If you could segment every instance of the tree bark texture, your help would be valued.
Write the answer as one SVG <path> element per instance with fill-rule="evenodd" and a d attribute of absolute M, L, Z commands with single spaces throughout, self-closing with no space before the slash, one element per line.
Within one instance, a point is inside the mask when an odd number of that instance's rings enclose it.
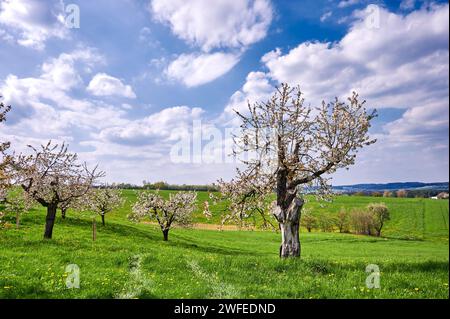
<path fill-rule="evenodd" d="M 57 211 L 57 205 L 51 204 L 50 203 L 47 207 L 47 212 L 45 228 L 44 235 L 44 239 L 51 239 L 55 220 Z"/>
<path fill-rule="evenodd" d="M 299 234 L 299 230 L 301 211 L 304 201 L 299 198 L 295 197 L 290 204 L 287 209 L 283 209 L 283 208 L 277 205 L 273 213 L 277 219 L 279 223 L 282 236 L 282 242 L 280 248 L 280 254 L 279 252 L 281 258 L 296 257 L 300 257 L 301 252 L 301 248 Z"/>
<path fill-rule="evenodd" d="M 163 233 L 164 241 L 168 241 L 168 239 L 169 229 L 166 229 L 162 231 Z"/>

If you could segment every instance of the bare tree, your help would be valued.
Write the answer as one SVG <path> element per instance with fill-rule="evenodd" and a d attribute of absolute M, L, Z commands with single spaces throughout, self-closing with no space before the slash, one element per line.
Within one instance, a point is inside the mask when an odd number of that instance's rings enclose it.
<path fill-rule="evenodd" d="M 196 203 L 197 194 L 194 192 L 179 192 L 170 194 L 168 200 L 163 199 L 159 194 L 148 192 L 140 192 L 137 201 L 133 207 L 132 212 L 128 217 L 134 221 L 138 221 L 144 217 L 149 217 L 152 219 L 157 221 L 163 233 L 164 240 L 167 241 L 169 232 L 174 224 L 185 227 L 192 225 L 192 215 L 197 206 Z"/>
<path fill-rule="evenodd" d="M 29 146 L 32 151 L 33 155 L 18 155 L 13 157 L 10 165 L 14 183 L 21 186 L 28 196 L 43 206 L 47 208 L 46 224 L 44 234 L 44 239 L 51 239 L 57 210 L 58 207 L 83 196 L 88 192 L 95 181 L 99 178 L 104 176 L 104 172 L 97 172 L 97 167 L 90 171 L 86 164 L 79 164 L 77 154 L 69 153 L 67 147 L 64 143 L 60 146 L 56 144 L 53 146 L 50 140 L 45 146 L 41 145 L 40 149 Z"/>
<path fill-rule="evenodd" d="M 367 135 L 371 119 L 376 116 L 375 112 L 368 114 L 364 106 L 365 101 L 360 101 L 358 94 L 354 93 L 345 104 L 336 98 L 334 102 L 327 104 L 323 102 L 321 106 L 315 109 L 304 105 L 303 95 L 299 87 L 293 88 L 283 83 L 268 102 L 262 103 L 248 104 L 248 114 L 236 112 L 242 121 L 240 134 L 235 137 L 235 156 L 248 155 L 248 159 L 242 159 L 245 169 L 237 171 L 237 177 L 228 183 L 219 181 L 222 190 L 232 201 L 228 217 L 233 218 L 245 217 L 252 213 L 244 203 L 249 200 L 256 204 L 259 210 L 267 211 L 265 204 L 267 196 L 275 190 L 276 199 L 271 206 L 270 211 L 278 222 L 282 235 L 282 241 L 280 249 L 280 257 L 300 257 L 299 228 L 301 209 L 304 204 L 303 194 L 306 188 L 315 189 L 318 197 L 322 198 L 330 193 L 329 179 L 324 175 L 333 173 L 338 169 L 354 164 L 358 149 L 376 142 Z"/>
<path fill-rule="evenodd" d="M 93 189 L 87 194 L 86 199 L 86 208 L 97 214 L 101 216 L 102 221 L 102 225 L 105 226 L 105 215 L 122 206 L 124 202 L 121 191 L 116 189 L 110 188 L 96 188 L 98 189 Z"/>
<path fill-rule="evenodd" d="M 390 220 L 390 215 L 389 211 L 387 207 L 384 203 L 372 203 L 367 206 L 368 211 L 372 214 L 373 222 L 373 226 L 376 230 L 376 234 L 378 237 L 381 236 L 381 231 L 386 221 Z"/>

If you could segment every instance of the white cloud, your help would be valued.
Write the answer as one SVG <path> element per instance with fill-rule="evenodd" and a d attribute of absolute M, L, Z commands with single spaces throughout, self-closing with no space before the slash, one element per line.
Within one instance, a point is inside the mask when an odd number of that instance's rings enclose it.
<path fill-rule="evenodd" d="M 393 107 L 408 108 L 426 103 L 431 97 L 442 100 L 448 95 L 448 22 L 448 4 L 429 10 L 416 11 L 406 16 L 397 15 L 380 8 L 380 28 L 367 28 L 365 17 L 354 23 L 347 34 L 338 43 L 311 42 L 302 43 L 284 55 L 278 49 L 267 54 L 262 59 L 268 68 L 270 77 L 280 82 L 284 81 L 295 84 L 300 84 L 308 99 L 315 104 L 323 99 L 329 100 L 336 96 L 345 97 L 355 89 L 375 107 Z"/>
<path fill-rule="evenodd" d="M 150 38 L 151 32 L 150 28 L 146 27 L 144 27 L 140 30 L 139 35 L 139 41 L 144 42 L 150 42 Z"/>
<path fill-rule="evenodd" d="M 92 79 L 87 87 L 87 91 L 96 96 L 119 96 L 128 98 L 132 99 L 137 98 L 131 86 L 123 84 L 121 80 L 111 76 L 104 73 L 97 73 Z"/>
<path fill-rule="evenodd" d="M 0 84 L 0 89 L 5 101 L 13 106 L 13 110 L 8 115 L 8 125 L 12 126 L 16 135 L 50 138 L 69 134 L 69 128 L 74 127 L 83 128 L 102 127 L 106 122 L 101 118 L 106 117 L 109 122 L 118 123 L 115 109 L 100 102 L 95 104 L 90 100 L 72 98 L 70 94 L 71 90 L 82 86 L 82 79 L 77 68 L 78 64 L 83 67 L 102 61 L 102 57 L 96 54 L 94 49 L 85 48 L 69 53 L 63 53 L 59 57 L 50 59 L 42 65 L 40 77 L 28 77 L 20 78 L 15 75 L 10 74 Z"/>
<path fill-rule="evenodd" d="M 175 60 L 170 63 L 166 70 L 166 74 L 170 79 L 174 79 L 180 81 L 188 87 L 195 87 L 209 82 L 221 76 L 226 73 L 235 66 L 238 61 L 239 63 L 239 54 L 217 52 L 216 53 L 206 54 L 182 54 Z"/>
<path fill-rule="evenodd" d="M 338 7 L 340 8 L 344 8 L 352 6 L 357 4 L 361 1 L 357 0 L 343 0 L 339 2 Z"/>
<path fill-rule="evenodd" d="M 9 36 L 15 36 L 16 40 L 20 45 L 40 50 L 45 49 L 45 42 L 50 38 L 63 38 L 67 36 L 67 30 L 64 25 L 63 8 L 60 2 L 55 0 L 48 1 L 30 0 L 2 0 L 0 3 L 0 23 L 10 31 Z"/>
<path fill-rule="evenodd" d="M 272 7 L 269 0 L 248 0 L 238 1 L 218 0 L 214 1 L 204 0 L 195 0 L 189 1 L 177 0 L 173 1 L 153 0 L 150 4 L 150 9 L 155 20 L 169 25 L 173 34 L 195 47 L 202 49 L 202 53 L 181 54 L 166 68 L 166 75 L 170 78 L 181 82 L 189 87 L 199 86 L 214 80 L 230 71 L 237 63 L 247 47 L 265 37 L 271 22 L 273 14 Z"/>
<path fill-rule="evenodd" d="M 235 113 L 237 111 L 244 114 L 248 111 L 247 102 L 264 101 L 268 100 L 270 96 L 273 92 L 274 88 L 270 81 L 269 77 L 263 72 L 250 72 L 247 76 L 246 81 L 241 90 L 235 92 L 231 97 L 228 104 L 226 106 L 223 113 L 219 119 L 219 122 L 223 125 L 224 123 L 232 126 L 236 126 L 240 123 Z"/>
<path fill-rule="evenodd" d="M 400 4 L 400 9 L 405 10 L 409 10 L 414 8 L 415 4 L 416 1 L 414 0 L 402 0 Z"/>
<path fill-rule="evenodd" d="M 248 98 L 251 102 L 266 100 L 271 80 L 276 83 L 287 82 L 293 85 L 300 84 L 308 104 L 317 105 L 323 100 L 330 101 L 336 96 L 343 98 L 349 96 L 354 89 L 368 102 L 368 107 L 405 109 L 405 113 L 399 119 L 384 125 L 382 133 L 378 134 L 379 141 L 360 157 L 356 171 L 369 178 L 361 172 L 372 166 L 370 175 L 378 174 L 384 178 L 390 178 L 383 172 L 390 158 L 395 163 L 407 162 L 407 174 L 419 171 L 416 175 L 420 178 L 426 175 L 421 169 L 428 169 L 429 177 L 422 180 L 440 179 L 441 173 L 448 172 L 448 156 L 448 152 L 449 82 L 448 76 L 449 70 L 449 27 L 449 5 L 434 5 L 405 15 L 391 13 L 379 7 L 380 19 L 379 27 L 374 27 L 366 20 L 370 18 L 368 9 L 360 11 L 353 16 L 358 20 L 353 22 L 348 32 L 341 40 L 334 43 L 318 42 L 304 42 L 283 55 L 279 48 L 263 56 L 262 61 L 267 69 L 267 73 L 259 72 L 250 73 L 244 86 L 232 96 L 225 110 L 225 115 L 232 108 L 244 108 Z M 425 167 L 412 154 L 431 152 L 419 158 L 429 161 Z M 356 181 L 353 175 L 337 174 L 351 182 Z M 262 84 L 262 89 L 248 89 L 256 83 Z M 394 180 L 405 173 L 392 174 Z M 250 92 L 264 92 L 261 96 Z"/>
<path fill-rule="evenodd" d="M 200 119 L 204 111 L 200 108 L 192 108 L 185 106 L 177 106 L 167 108 L 138 120 L 130 120 L 124 125 L 107 127 L 98 134 L 101 140 L 107 141 L 119 144 L 134 145 L 152 145 L 156 148 L 161 148 L 166 145 L 170 141 L 175 141 L 185 133 L 192 125 L 193 120 Z"/>
<path fill-rule="evenodd" d="M 190 179 L 194 175 L 184 166 L 177 166 L 170 162 L 169 153 L 171 146 L 192 129 L 192 121 L 201 119 L 204 112 L 201 108 L 182 106 L 169 107 L 137 119 L 128 119 L 129 109 L 136 109 L 132 105 L 120 103 L 115 106 L 109 105 L 98 99 L 89 99 L 75 96 L 83 86 L 84 70 L 102 59 L 94 50 L 85 48 L 69 53 L 64 53 L 55 58 L 49 59 L 42 65 L 40 74 L 36 77 L 20 77 L 10 74 L 0 83 L 0 90 L 6 103 L 13 106 L 5 125 L 0 126 L 0 135 L 5 139 L 12 142 L 12 149 L 18 152 L 26 152 L 26 144 L 39 145 L 51 139 L 56 142 L 69 141 L 71 151 L 77 152 L 81 159 L 91 165 L 99 164 L 102 169 L 108 172 L 107 181 L 127 181 L 138 182 L 143 178 L 153 178 L 158 175 L 160 179 L 169 179 L 174 182 L 186 181 L 180 174 L 188 174 Z M 170 166 L 170 173 L 166 170 Z M 125 176 L 122 172 L 128 172 Z"/>
<path fill-rule="evenodd" d="M 273 13 L 269 0 L 244 0 L 240 1 L 218 0 L 213 1 L 205 0 L 193 0 L 189 1 L 179 0 L 170 1 L 160 0 L 153 0 L 150 5 L 151 12 L 156 20 L 168 24 L 171 28 L 172 32 L 181 39 L 193 45 L 201 47 L 203 51 L 209 52 L 212 48 L 241 48 L 252 44 L 264 38 L 271 22 Z"/>
<path fill-rule="evenodd" d="M 41 78 L 50 81 L 54 86 L 66 91 L 82 83 L 79 73 L 76 69 L 76 64 L 81 62 L 87 71 L 95 64 L 104 64 L 104 58 L 96 52 L 96 50 L 89 48 L 82 48 L 69 53 L 63 53 L 57 58 L 50 59 L 42 65 L 42 73 Z"/>
<path fill-rule="evenodd" d="M 332 11 L 327 11 L 329 12 L 325 12 L 320 18 L 320 21 L 323 22 L 325 21 L 332 16 Z"/>

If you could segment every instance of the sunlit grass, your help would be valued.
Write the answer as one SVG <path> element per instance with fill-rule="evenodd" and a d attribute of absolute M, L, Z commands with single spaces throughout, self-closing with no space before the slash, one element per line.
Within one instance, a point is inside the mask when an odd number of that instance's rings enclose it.
<path fill-rule="evenodd" d="M 92 242 L 90 218 L 70 211 L 66 220 L 58 219 L 55 226 L 53 241 L 42 240 L 45 215 L 44 209 L 39 208 L 24 216 L 20 230 L 13 229 L 0 230 L 0 298 L 112 298 L 120 296 L 130 296 L 140 298 L 209 298 L 217 296 L 217 290 L 223 289 L 224 297 L 255 298 L 448 298 L 448 232 L 444 234 L 443 225 L 448 219 L 448 208 L 442 212 L 440 204 L 426 200 L 424 212 L 412 211 L 424 203 L 415 199 L 378 199 L 393 207 L 392 224 L 386 227 L 387 239 L 335 233 L 301 233 L 302 255 L 301 260 L 279 260 L 278 255 L 280 234 L 266 231 L 220 231 L 172 229 L 167 243 L 163 241 L 161 231 L 154 225 L 131 223 L 125 218 L 133 202 L 133 191 L 126 191 L 127 203 L 121 210 L 111 213 L 106 219 L 106 227 L 98 226 L 97 240 Z M 368 289 L 365 284 L 367 274 L 364 270 L 369 263 L 379 265 L 381 273 L 381 289 Z M 67 289 L 65 269 L 68 264 L 77 264 L 81 271 L 81 289 Z M 343 205 L 365 205 L 374 198 L 338 197 L 332 207 L 336 211 Z M 130 263 L 137 255 L 141 261 L 139 276 L 130 274 Z M 200 193 L 200 199 L 207 198 L 207 193 Z M 414 236 L 402 235 L 415 230 Z M 421 217 L 425 222 L 409 220 Z M 129 294 L 130 290 L 136 291 L 136 295 Z M 327 209 L 317 207 L 317 212 Z M 213 212 L 217 220 L 217 211 Z"/>

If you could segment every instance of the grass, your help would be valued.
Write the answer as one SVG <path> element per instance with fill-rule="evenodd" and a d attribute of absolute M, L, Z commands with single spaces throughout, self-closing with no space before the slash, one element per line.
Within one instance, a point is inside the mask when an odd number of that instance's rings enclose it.
<path fill-rule="evenodd" d="M 341 207 L 363 206 L 376 200 L 383 201 L 392 209 L 391 219 L 386 226 L 386 238 L 381 238 L 333 233 L 301 233 L 302 255 L 301 260 L 280 260 L 277 255 L 281 234 L 267 231 L 224 231 L 172 229 L 167 242 L 162 241 L 161 231 L 154 225 L 131 223 L 125 219 L 135 197 L 133 191 L 125 191 L 126 203 L 123 208 L 106 216 L 106 227 L 98 226 L 97 241 L 91 239 L 91 218 L 70 211 L 65 221 L 58 217 L 51 242 L 42 240 L 45 212 L 40 207 L 23 216 L 21 229 L 17 230 L 13 228 L 0 231 L 0 298 L 197 298 L 448 298 L 449 263 L 448 244 L 448 202 L 419 199 L 382 199 L 338 196 L 333 203 L 320 207 L 314 202 L 308 203 L 316 214 L 337 212 Z M 381 289 L 368 289 L 364 283 L 368 274 L 364 270 L 369 263 L 378 265 L 381 272 Z M 68 264 L 77 264 L 80 268 L 80 289 L 67 289 L 65 285 L 66 276 L 65 269 Z M 212 220 L 203 220 L 199 209 L 196 221 L 212 223 Z M 213 221 L 218 219 L 218 207 L 213 207 Z M 207 199 L 207 193 L 199 193 L 199 200 Z"/>

